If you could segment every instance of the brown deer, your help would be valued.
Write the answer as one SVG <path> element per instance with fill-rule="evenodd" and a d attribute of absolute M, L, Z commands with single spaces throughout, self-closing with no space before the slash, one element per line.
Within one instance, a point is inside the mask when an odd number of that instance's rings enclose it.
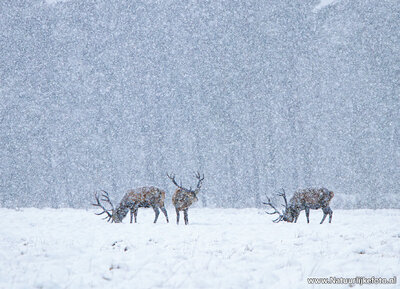
<path fill-rule="evenodd" d="M 117 223 L 121 223 L 124 218 L 130 210 L 130 223 L 132 223 L 133 215 L 136 224 L 137 222 L 137 212 L 140 207 L 147 208 L 152 207 L 155 213 L 154 223 L 156 223 L 159 215 L 159 210 L 160 208 L 166 218 L 167 223 L 169 222 L 167 212 L 164 206 L 165 194 L 164 190 L 151 186 L 149 187 L 143 187 L 135 189 L 130 191 L 125 194 L 117 208 L 115 209 L 111 201 L 107 192 L 103 191 L 100 202 L 99 196 L 96 192 L 95 195 L 96 203 L 92 205 L 103 209 L 103 212 L 97 213 L 95 215 L 107 214 L 108 221 Z M 107 202 L 111 206 L 111 210 L 107 210 L 101 203 L 101 201 Z"/>
<path fill-rule="evenodd" d="M 329 213 L 329 223 L 331 223 L 333 213 L 329 205 L 331 200 L 334 196 L 334 193 L 325 188 L 309 188 L 301 190 L 294 193 L 288 204 L 284 189 L 283 192 L 277 195 L 283 197 L 285 203 L 285 207 L 284 212 L 280 213 L 271 202 L 268 197 L 268 202 L 264 202 L 263 204 L 268 205 L 274 209 L 275 211 L 271 213 L 267 212 L 267 214 L 279 214 L 279 217 L 272 221 L 276 223 L 281 221 L 292 222 L 294 221 L 296 223 L 299 215 L 302 210 L 305 210 L 306 213 L 307 223 L 309 223 L 309 215 L 310 209 L 319 209 L 321 208 L 324 214 L 320 224 L 322 224 Z"/>
<path fill-rule="evenodd" d="M 195 190 L 187 189 L 178 184 L 175 180 L 175 175 L 166 175 L 170 178 L 173 183 L 177 188 L 172 198 L 172 202 L 175 208 L 177 217 L 177 224 L 179 224 L 180 211 L 184 211 L 184 217 L 185 225 L 187 225 L 189 221 L 188 220 L 188 210 L 190 206 L 194 203 L 198 201 L 197 194 L 199 193 L 202 183 L 204 179 L 204 174 L 202 177 L 198 171 L 195 176 L 198 180 L 198 182 Z"/>

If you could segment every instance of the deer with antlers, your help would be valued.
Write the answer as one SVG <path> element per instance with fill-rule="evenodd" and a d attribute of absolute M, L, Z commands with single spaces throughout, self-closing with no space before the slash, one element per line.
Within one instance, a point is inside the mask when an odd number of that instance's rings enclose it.
<path fill-rule="evenodd" d="M 96 192 L 95 195 L 96 202 L 92 205 L 103 209 L 103 211 L 99 213 L 96 213 L 96 215 L 100 215 L 104 214 L 108 215 L 105 217 L 109 221 L 117 223 L 121 223 L 124 218 L 130 210 L 130 223 L 132 223 L 134 217 L 135 224 L 137 221 L 137 212 L 140 207 L 147 208 L 152 207 L 155 213 L 154 223 L 156 223 L 159 215 L 160 208 L 166 218 L 167 223 L 169 222 L 167 212 L 164 206 L 165 194 L 164 190 L 151 186 L 149 187 L 143 187 L 132 190 L 126 193 L 119 204 L 115 209 L 112 203 L 107 192 L 103 191 L 100 201 L 99 196 Z M 107 203 L 111 206 L 111 210 L 109 210 L 100 202 L 103 201 Z"/>
<path fill-rule="evenodd" d="M 173 183 L 177 188 L 172 198 L 172 202 L 175 208 L 177 217 L 177 224 L 179 224 L 180 215 L 180 211 L 184 211 L 184 217 L 185 225 L 187 225 L 189 221 L 188 220 L 188 210 L 190 206 L 194 203 L 198 201 L 197 194 L 199 193 L 202 183 L 204 179 L 204 174 L 202 177 L 198 171 L 195 176 L 198 180 L 198 182 L 195 190 L 183 188 L 182 185 L 178 185 L 175 179 L 175 176 L 167 174 L 168 178 L 170 178 Z"/>
<path fill-rule="evenodd" d="M 329 223 L 331 223 L 333 213 L 329 205 L 334 195 L 334 193 L 325 188 L 309 188 L 301 190 L 294 193 L 288 204 L 285 192 L 282 188 L 283 192 L 277 195 L 283 197 L 285 204 L 285 208 L 282 213 L 278 211 L 269 198 L 268 197 L 268 202 L 264 202 L 263 204 L 267 205 L 274 209 L 274 212 L 268 213 L 266 214 L 277 214 L 280 216 L 276 219 L 272 221 L 276 223 L 281 221 L 292 222 L 294 221 L 296 223 L 299 215 L 302 210 L 305 210 L 306 213 L 307 223 L 309 223 L 309 215 L 310 209 L 319 209 L 321 208 L 324 214 L 320 224 L 322 224 L 326 218 L 329 213 Z"/>

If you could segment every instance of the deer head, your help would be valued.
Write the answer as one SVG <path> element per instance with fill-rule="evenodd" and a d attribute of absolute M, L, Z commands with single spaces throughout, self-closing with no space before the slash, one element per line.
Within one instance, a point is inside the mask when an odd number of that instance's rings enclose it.
<path fill-rule="evenodd" d="M 283 220 L 284 221 L 289 222 L 293 222 L 293 221 L 295 217 L 292 211 L 293 211 L 291 207 L 288 207 L 288 205 L 286 197 L 285 191 L 282 187 L 282 193 L 278 193 L 278 197 L 279 196 L 283 197 L 285 204 L 284 203 L 285 209 L 281 212 L 279 212 L 276 208 L 271 202 L 270 198 L 266 198 L 268 199 L 268 202 L 263 202 L 263 204 L 267 205 L 274 209 L 274 212 L 265 212 L 270 215 L 277 214 L 280 216 L 276 219 L 272 221 L 276 223 L 277 223 Z"/>
<path fill-rule="evenodd" d="M 174 185 L 177 186 L 178 190 L 180 190 L 187 194 L 189 196 L 196 201 L 197 201 L 197 194 L 199 193 L 202 183 L 204 179 L 204 173 L 202 177 L 199 172 L 195 173 L 195 178 L 199 179 L 195 189 L 193 191 L 191 187 L 188 189 L 182 186 L 182 184 L 179 185 L 176 181 L 175 179 L 175 175 L 174 174 L 168 175 L 170 174 L 167 174 L 168 178 L 170 178 Z"/>
<path fill-rule="evenodd" d="M 167 174 L 168 178 L 170 178 L 174 185 L 176 186 L 181 190 L 188 193 L 192 193 L 196 195 L 200 190 L 202 183 L 202 182 L 204 179 L 204 174 L 202 177 L 198 171 L 195 175 L 195 176 L 198 180 L 198 182 L 195 190 L 189 189 L 183 187 L 181 183 L 179 186 L 175 179 L 175 175 L 174 174 L 168 175 L 170 174 Z"/>
<path fill-rule="evenodd" d="M 121 223 L 123 218 L 125 217 L 128 211 L 128 208 L 120 207 L 119 206 L 116 210 L 114 207 L 109 197 L 109 195 L 106 191 L 102 190 L 103 194 L 102 192 L 100 201 L 99 196 L 96 192 L 95 195 L 96 203 L 92 204 L 92 205 L 100 208 L 104 210 L 100 213 L 96 213 L 96 215 L 100 215 L 104 214 L 108 215 L 103 219 L 109 219 L 106 221 L 110 222 L 109 221 L 117 223 Z M 111 210 L 108 209 L 100 202 L 103 201 L 107 203 L 111 206 Z"/>

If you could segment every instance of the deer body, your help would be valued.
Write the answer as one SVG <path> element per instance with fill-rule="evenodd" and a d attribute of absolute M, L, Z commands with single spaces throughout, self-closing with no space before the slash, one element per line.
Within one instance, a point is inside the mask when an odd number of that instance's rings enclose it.
<path fill-rule="evenodd" d="M 334 193 L 325 188 L 309 188 L 301 190 L 294 193 L 293 197 L 290 200 L 288 205 L 285 193 L 278 195 L 283 197 L 285 202 L 285 209 L 282 214 L 271 204 L 270 200 L 268 200 L 268 203 L 263 203 L 271 206 L 276 211 L 268 214 L 273 214 L 277 213 L 281 216 L 273 222 L 278 222 L 282 220 L 288 222 L 295 222 L 296 224 L 299 215 L 302 210 L 305 210 L 306 213 L 307 223 L 309 223 L 309 215 L 310 209 L 322 209 L 324 214 L 320 224 L 322 224 L 326 218 L 329 213 L 329 223 L 331 223 L 333 213 L 329 205 L 334 195 Z"/>
<path fill-rule="evenodd" d="M 179 211 L 182 211 L 187 209 L 194 203 L 198 201 L 197 194 L 194 192 L 186 192 L 180 189 L 177 189 L 173 195 L 172 200 L 174 207 L 179 209 Z"/>
<path fill-rule="evenodd" d="M 333 213 L 329 205 L 334 193 L 324 188 L 317 189 L 313 188 L 306 189 L 295 192 L 293 196 L 289 202 L 288 208 L 285 212 L 283 220 L 289 222 L 295 222 L 296 224 L 299 215 L 302 210 L 305 210 L 306 213 L 307 223 L 309 223 L 309 215 L 310 209 L 318 209 L 322 208 L 324 215 L 321 224 L 323 223 L 327 215 L 329 214 L 329 223 L 331 223 Z"/>
<path fill-rule="evenodd" d="M 175 208 L 177 217 L 177 224 L 179 224 L 180 215 L 180 211 L 184 211 L 184 217 L 185 225 L 189 224 L 188 223 L 188 210 L 190 206 L 194 203 L 198 201 L 197 195 L 200 190 L 202 181 L 204 180 L 204 174 L 202 178 L 198 172 L 195 176 L 198 180 L 197 186 L 195 190 L 187 189 L 176 183 L 174 176 L 167 175 L 178 188 L 176 190 L 172 197 L 172 202 Z"/>
<path fill-rule="evenodd" d="M 151 186 L 149 187 L 143 187 L 131 190 L 125 194 L 121 201 L 115 210 L 108 196 L 108 193 L 104 192 L 102 200 L 108 202 L 112 207 L 111 213 L 107 210 L 101 205 L 97 195 L 96 196 L 97 204 L 93 204 L 96 206 L 100 206 L 104 211 L 99 214 L 107 213 L 109 218 L 112 222 L 119 223 L 123 220 L 130 210 L 130 223 L 132 223 L 134 216 L 135 224 L 137 221 L 137 212 L 140 207 L 147 208 L 152 207 L 155 213 L 154 223 L 156 223 L 158 218 L 160 209 L 166 217 L 166 221 L 169 222 L 167 212 L 164 205 L 165 195 L 164 191 L 156 187 Z"/>

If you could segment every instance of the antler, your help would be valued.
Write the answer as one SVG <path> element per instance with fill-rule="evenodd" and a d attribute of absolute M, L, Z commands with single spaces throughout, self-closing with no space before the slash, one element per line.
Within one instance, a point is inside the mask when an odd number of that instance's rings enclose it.
<path fill-rule="evenodd" d="M 97 215 L 101 215 L 105 213 L 108 215 L 103 219 L 107 219 L 108 217 L 108 222 L 110 221 L 112 217 L 112 213 L 111 213 L 102 205 L 100 201 L 99 196 L 96 191 L 95 195 L 96 203 L 91 205 L 98 207 L 99 207 L 103 209 L 103 212 L 98 213 L 94 213 Z M 101 195 L 102 199 L 100 200 L 108 202 L 111 206 L 112 207 L 112 211 L 114 211 L 114 207 L 111 201 L 107 192 L 103 191 L 102 190 L 103 194 Z"/>
<path fill-rule="evenodd" d="M 103 198 L 101 200 L 106 202 L 110 204 L 112 208 L 113 211 L 114 209 L 114 207 L 109 197 L 109 195 L 106 191 L 102 190 L 103 194 L 102 195 Z"/>
<path fill-rule="evenodd" d="M 202 177 L 198 171 L 196 174 L 195 172 L 195 177 L 198 179 L 198 183 L 196 189 L 197 190 L 199 190 L 201 187 L 202 182 L 204 179 L 204 173 Z"/>
<path fill-rule="evenodd" d="M 271 215 L 275 214 L 279 214 L 279 217 L 276 219 L 272 221 L 275 223 L 280 222 L 282 220 L 283 216 L 276 208 L 271 202 L 270 198 L 266 198 L 268 199 L 268 202 L 263 202 L 263 204 L 268 205 L 274 209 L 274 212 L 271 213 L 267 212 L 266 213 Z"/>
<path fill-rule="evenodd" d="M 278 193 L 278 196 L 280 196 L 284 198 L 285 204 L 285 209 L 289 208 L 288 207 L 286 196 L 285 191 L 282 187 L 283 193 Z"/>
<path fill-rule="evenodd" d="M 167 177 L 172 181 L 174 185 L 181 189 L 185 191 L 186 191 L 188 190 L 183 187 L 182 188 L 182 184 L 180 185 L 178 185 L 175 179 L 175 175 L 173 174 L 169 175 L 167 172 Z"/>

